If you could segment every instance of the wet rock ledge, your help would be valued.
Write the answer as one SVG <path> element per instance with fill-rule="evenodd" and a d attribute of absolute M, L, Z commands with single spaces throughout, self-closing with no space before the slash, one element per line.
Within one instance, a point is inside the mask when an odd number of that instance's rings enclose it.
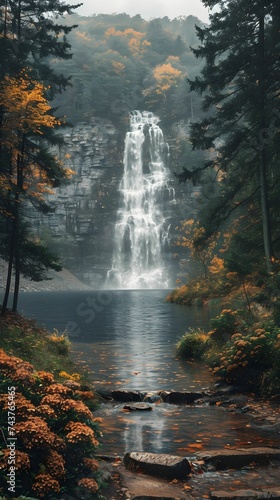
<path fill-rule="evenodd" d="M 110 470 L 110 461 L 113 478 L 118 476 L 119 484 L 119 490 L 105 500 L 199 500 L 206 498 L 213 500 L 231 500 L 280 499 L 280 478 L 278 474 L 280 463 L 280 449 L 264 447 L 252 448 L 230 450 L 213 450 L 198 453 L 190 459 L 185 457 L 171 455 L 142 452 L 127 452 L 123 459 L 114 457 L 102 457 L 106 471 Z M 203 472 L 211 471 L 212 476 L 222 469 L 227 469 L 228 473 L 236 469 L 241 469 L 254 462 L 254 469 L 269 464 L 275 466 L 277 480 L 275 486 L 263 486 L 259 488 L 252 489 L 252 484 L 248 485 L 248 489 L 233 489 L 234 483 L 234 474 L 226 476 L 229 486 L 228 490 L 222 488 L 211 489 Z M 203 486 L 203 495 L 201 495 L 199 485 L 202 480 Z M 198 492 L 194 492 L 192 484 L 198 486 Z M 200 466 L 201 472 L 197 473 Z"/>

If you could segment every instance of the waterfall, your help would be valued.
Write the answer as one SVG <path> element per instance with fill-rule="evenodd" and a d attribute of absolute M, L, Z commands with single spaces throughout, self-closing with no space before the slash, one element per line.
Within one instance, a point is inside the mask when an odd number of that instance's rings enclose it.
<path fill-rule="evenodd" d="M 168 223 L 164 214 L 169 201 L 174 198 L 174 190 L 167 185 L 170 173 L 167 167 L 168 153 L 168 144 L 164 142 L 163 132 L 158 125 L 159 119 L 151 112 L 134 111 L 130 116 L 130 131 L 126 133 L 124 157 L 124 173 L 120 184 L 121 202 L 121 207 L 118 211 L 115 232 L 112 269 L 107 273 L 107 287 L 125 289 L 162 288 L 168 288 L 168 273 L 165 267 L 162 252 L 169 240 L 168 234 L 169 230 Z"/>

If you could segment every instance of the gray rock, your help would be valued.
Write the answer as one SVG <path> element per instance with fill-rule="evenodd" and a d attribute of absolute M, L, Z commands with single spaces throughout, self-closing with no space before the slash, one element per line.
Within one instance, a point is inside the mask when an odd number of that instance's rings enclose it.
<path fill-rule="evenodd" d="M 139 402 L 143 401 L 144 398 L 146 394 L 145 392 L 136 391 L 124 390 L 116 390 L 111 392 L 111 396 L 115 401 L 124 402 L 128 402 L 132 401 Z"/>
<path fill-rule="evenodd" d="M 276 461 L 280 460 L 280 449 L 276 449 L 267 447 L 259 447 L 257 448 L 243 448 L 232 450 L 216 450 L 205 452 L 200 452 L 196 454 L 196 458 L 204 461 L 206 465 L 214 466 L 216 470 L 232 469 L 239 469 L 253 462 L 259 465 L 271 463 L 273 460 Z"/>
<path fill-rule="evenodd" d="M 229 499 L 234 500 L 243 500 L 266 499 L 276 499 L 280 500 L 280 487 L 267 488 L 260 490 L 247 490 L 225 491 L 212 491 L 210 494 L 212 500 L 225 500 Z"/>
<path fill-rule="evenodd" d="M 135 404 L 126 405 L 122 408 L 129 411 L 150 411 L 154 408 L 151 405 L 143 403 L 133 403 Z"/>
<path fill-rule="evenodd" d="M 150 475 L 171 479 L 186 479 L 191 472 L 191 466 L 187 459 L 183 457 L 164 454 L 159 454 L 140 452 L 132 452 L 126 454 L 123 459 L 126 469 L 137 471 L 142 471 Z"/>
<path fill-rule="evenodd" d="M 159 394 L 164 402 L 166 403 L 173 404 L 192 404 L 197 400 L 201 399 L 204 395 L 204 393 L 200 392 L 190 392 L 186 391 L 182 392 L 176 391 L 163 391 L 159 393 Z"/>
<path fill-rule="evenodd" d="M 150 392 L 146 394 L 143 401 L 145 402 L 154 403 L 158 403 L 162 402 L 162 399 L 160 395 L 159 394 Z"/>

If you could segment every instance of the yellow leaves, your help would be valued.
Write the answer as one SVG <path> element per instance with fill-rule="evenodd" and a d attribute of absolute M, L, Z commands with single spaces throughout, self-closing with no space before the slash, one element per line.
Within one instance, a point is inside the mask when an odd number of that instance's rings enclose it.
<path fill-rule="evenodd" d="M 153 77 L 155 81 L 155 84 L 144 91 L 144 95 L 148 96 L 154 92 L 158 94 L 163 94 L 169 90 L 173 86 L 178 84 L 179 80 L 183 77 L 183 73 L 178 69 L 174 68 L 170 63 L 166 63 L 161 65 L 156 66 L 153 71 Z"/>
<path fill-rule="evenodd" d="M 216 256 L 211 260 L 211 262 L 208 269 L 211 274 L 220 274 L 223 270 L 224 272 L 224 260 Z"/>
<path fill-rule="evenodd" d="M 116 61 L 112 61 L 112 65 L 116 74 L 118 74 L 122 72 L 125 68 L 125 65 L 121 63 Z"/>
<path fill-rule="evenodd" d="M 169 82 L 170 82 L 170 85 L 178 80 L 182 76 L 182 72 L 181 71 L 176 69 L 169 63 L 161 65 L 156 66 L 156 67 L 153 72 L 153 75 L 157 82 L 160 83 L 164 81 Z"/>
<path fill-rule="evenodd" d="M 61 123 L 58 119 L 50 114 L 51 108 L 45 96 L 46 88 L 44 85 L 32 79 L 24 71 L 17 77 L 11 77 L 5 76 L 0 85 L 0 105 L 3 106 L 4 114 L 4 120 L 3 129 L 11 132 L 15 130 L 24 134 L 33 133 L 41 134 L 44 127 L 52 128 Z"/>
<path fill-rule="evenodd" d="M 138 32 L 131 28 L 125 29 L 124 31 L 116 30 L 113 26 L 104 33 L 107 38 L 112 37 L 121 37 L 127 40 L 129 49 L 131 53 L 134 57 L 138 57 L 142 56 L 146 48 L 152 44 L 146 40 L 142 40 L 146 33 Z"/>

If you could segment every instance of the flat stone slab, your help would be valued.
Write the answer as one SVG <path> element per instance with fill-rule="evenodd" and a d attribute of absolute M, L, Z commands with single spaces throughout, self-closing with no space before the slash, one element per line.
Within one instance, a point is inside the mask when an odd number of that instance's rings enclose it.
<path fill-rule="evenodd" d="M 125 455 L 123 461 L 127 469 L 134 471 L 140 471 L 153 476 L 171 479 L 186 479 L 191 472 L 191 466 L 187 459 L 179 456 L 140 452 L 132 452 Z"/>
<path fill-rule="evenodd" d="M 131 403 L 133 404 L 124 405 L 123 409 L 129 411 L 149 411 L 153 410 L 153 408 L 150 404 L 144 403 Z"/>
<path fill-rule="evenodd" d="M 193 392 L 185 391 L 181 392 L 177 391 L 161 391 L 163 392 L 159 392 L 159 394 L 162 398 L 163 402 L 171 404 L 192 404 L 197 400 L 202 399 L 205 395 L 205 393 L 201 392 Z"/>
<path fill-rule="evenodd" d="M 204 461 L 206 465 L 212 465 L 218 470 L 231 469 L 229 468 L 238 469 L 253 463 L 260 465 L 270 463 L 274 461 L 280 460 L 280 449 L 265 447 L 259 447 L 255 448 L 242 448 L 230 450 L 216 450 L 205 452 L 200 452 L 196 454 L 197 458 Z"/>
<path fill-rule="evenodd" d="M 259 490 L 247 490 L 225 491 L 212 491 L 210 495 L 212 500 L 244 500 L 267 499 L 276 499 L 280 500 L 280 487 L 275 487 L 267 488 Z"/>

